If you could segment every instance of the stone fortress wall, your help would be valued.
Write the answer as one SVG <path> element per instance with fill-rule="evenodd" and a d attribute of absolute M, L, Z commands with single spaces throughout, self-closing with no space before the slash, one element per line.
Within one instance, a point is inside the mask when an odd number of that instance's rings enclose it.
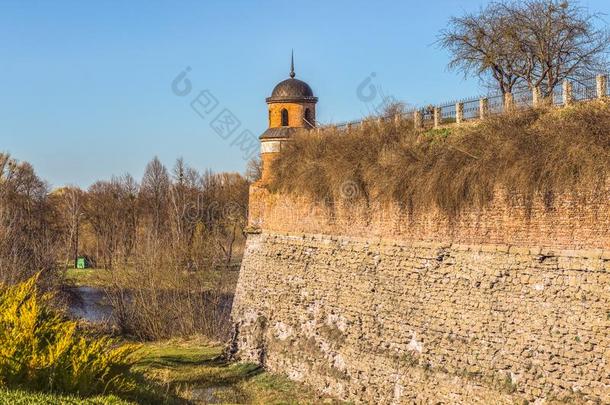
<path fill-rule="evenodd" d="M 576 201 L 568 196 L 556 198 L 552 208 L 537 200 L 528 208 L 499 192 L 493 203 L 485 209 L 470 209 L 452 221 L 440 212 L 410 213 L 393 206 L 363 207 L 350 204 L 332 207 L 269 192 L 263 187 L 251 187 L 249 234 L 232 312 L 235 330 L 233 350 L 239 359 L 262 363 L 266 368 L 315 387 L 322 392 L 359 403 L 557 403 L 610 403 L 610 189 L 603 198 Z"/>

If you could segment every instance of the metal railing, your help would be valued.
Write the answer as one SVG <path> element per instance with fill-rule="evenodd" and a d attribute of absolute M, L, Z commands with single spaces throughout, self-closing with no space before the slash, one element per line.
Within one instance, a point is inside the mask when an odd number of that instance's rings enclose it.
<path fill-rule="evenodd" d="M 480 119 L 487 115 L 499 114 L 513 108 L 533 108 L 544 103 L 549 103 L 558 107 L 577 102 L 587 101 L 606 97 L 610 97 L 610 90 L 608 84 L 608 74 L 604 73 L 588 78 L 575 81 L 565 81 L 555 86 L 549 93 L 540 88 L 518 90 L 510 94 L 494 94 L 482 97 L 476 97 L 417 108 L 412 108 L 397 115 L 373 117 L 378 122 L 401 119 L 412 119 L 416 126 L 426 128 Z M 349 128 L 363 124 L 372 118 L 327 125 L 317 127 Z"/>

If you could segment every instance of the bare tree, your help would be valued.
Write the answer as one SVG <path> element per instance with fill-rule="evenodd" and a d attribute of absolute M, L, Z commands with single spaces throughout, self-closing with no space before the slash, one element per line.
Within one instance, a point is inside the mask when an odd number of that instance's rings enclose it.
<path fill-rule="evenodd" d="M 550 1 L 531 0 L 502 6 L 511 19 L 511 31 L 508 36 L 518 49 L 518 55 L 522 60 L 517 73 L 527 84 L 529 88 L 540 87 L 544 95 L 548 95 L 556 85 L 567 79 L 578 81 L 591 76 L 605 68 L 604 63 L 610 41 L 610 37 L 607 29 L 597 29 L 595 25 L 596 20 L 600 20 L 600 14 L 589 14 L 585 9 L 567 1 Z"/>
<path fill-rule="evenodd" d="M 189 253 L 192 247 L 194 234 L 197 223 L 201 216 L 200 205 L 199 174 L 193 169 L 186 165 L 183 159 L 179 158 L 176 163 L 172 172 L 172 182 L 170 186 L 169 196 L 170 208 L 168 213 L 170 226 L 172 233 L 171 238 L 171 242 L 176 252 L 180 252 L 181 261 L 186 261 L 186 267 L 191 269 L 192 263 L 189 258 Z"/>
<path fill-rule="evenodd" d="M 46 183 L 37 177 L 32 166 L 25 162 L 19 162 L 13 159 L 9 155 L 0 153 L 0 282 L 12 283 L 17 282 L 29 277 L 39 271 L 43 271 L 43 280 L 49 280 L 56 275 L 55 254 L 58 238 L 60 232 L 57 226 L 57 213 L 49 200 L 48 187 Z"/>
<path fill-rule="evenodd" d="M 88 190 L 85 207 L 86 217 L 93 230 L 96 240 L 96 257 L 101 258 L 103 267 L 110 269 L 113 265 L 115 257 L 121 257 L 126 261 L 135 244 L 138 218 L 137 209 L 137 186 L 132 177 L 127 175 L 121 178 L 114 178 L 110 181 L 99 181 L 93 184 Z"/>
<path fill-rule="evenodd" d="M 129 174 L 125 174 L 116 181 L 119 185 L 120 195 L 120 212 L 122 213 L 120 235 L 119 243 L 121 247 L 121 251 L 124 263 L 126 264 L 137 242 L 137 233 L 140 215 L 140 205 L 138 200 L 139 186 L 133 177 Z"/>
<path fill-rule="evenodd" d="M 407 110 L 407 105 L 403 102 L 392 102 L 385 105 L 381 113 L 381 117 L 389 118 L 393 118 L 403 116 Z"/>
<path fill-rule="evenodd" d="M 154 231 L 159 235 L 163 233 L 166 222 L 168 205 L 170 181 L 169 175 L 166 168 L 156 156 L 152 161 L 147 164 L 140 188 L 140 200 L 142 201 L 146 216 L 148 216 L 152 222 Z"/>
<path fill-rule="evenodd" d="M 243 177 L 236 173 L 223 173 L 215 174 L 208 171 L 202 177 L 202 194 L 201 198 L 204 216 L 202 219 L 204 227 L 200 230 L 206 234 L 206 241 L 212 245 L 209 250 L 213 253 L 214 265 L 229 266 L 234 258 L 236 243 L 243 241 L 244 236 L 243 231 L 246 224 L 249 182 Z"/>
<path fill-rule="evenodd" d="M 62 221 L 64 233 L 63 234 L 65 240 L 66 258 L 66 262 L 71 260 L 75 268 L 79 253 L 81 225 L 84 214 L 84 193 L 79 187 L 65 187 L 55 191 L 52 195 Z"/>
<path fill-rule="evenodd" d="M 474 75 L 487 83 L 494 83 L 502 93 L 512 92 L 515 87 L 531 87 L 542 86 L 543 95 L 548 95 L 556 85 L 565 79 L 581 79 L 599 69 L 605 60 L 610 40 L 607 29 L 596 27 L 595 22 L 600 18 L 599 14 L 591 14 L 573 2 L 551 0 L 529 0 L 516 2 L 493 2 L 477 13 L 451 18 L 448 29 L 441 31 L 438 43 L 453 55 L 448 67 L 461 71 L 466 75 Z"/>
<path fill-rule="evenodd" d="M 257 156 L 248 161 L 246 169 L 245 177 L 249 182 L 253 183 L 261 179 L 262 175 L 262 163 L 261 158 Z"/>
<path fill-rule="evenodd" d="M 466 76 L 473 75 L 477 76 L 484 82 L 492 82 L 496 84 L 502 94 L 512 92 L 513 87 L 519 82 L 516 65 L 521 62 L 515 55 L 512 42 L 503 34 L 510 30 L 510 17 L 506 13 L 502 4 L 492 3 L 478 13 L 469 14 L 459 17 L 452 17 L 449 22 L 449 28 L 442 31 L 439 40 L 440 46 L 451 52 L 452 58 L 449 63 L 449 68 L 461 71 Z"/>

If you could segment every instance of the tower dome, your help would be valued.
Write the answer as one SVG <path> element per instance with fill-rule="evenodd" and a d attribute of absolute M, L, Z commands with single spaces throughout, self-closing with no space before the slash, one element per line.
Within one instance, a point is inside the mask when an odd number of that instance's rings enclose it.
<path fill-rule="evenodd" d="M 280 102 L 303 101 L 308 101 L 313 102 L 317 101 L 310 86 L 305 82 L 291 77 L 281 82 L 275 86 L 270 97 L 265 100 L 268 102 Z"/>
<path fill-rule="evenodd" d="M 291 56 L 291 65 L 290 78 L 278 83 L 274 88 L 270 97 L 266 98 L 267 103 L 299 102 L 317 103 L 317 97 L 314 96 L 313 91 L 309 85 L 305 82 L 295 78 L 294 63 L 294 58 Z"/>

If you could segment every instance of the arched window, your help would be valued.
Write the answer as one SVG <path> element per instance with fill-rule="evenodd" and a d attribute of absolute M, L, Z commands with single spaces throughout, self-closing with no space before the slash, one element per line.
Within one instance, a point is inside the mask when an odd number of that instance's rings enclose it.
<path fill-rule="evenodd" d="M 311 112 L 312 111 L 308 108 L 306 108 L 304 114 L 304 127 L 309 128 L 314 126 L 313 118 Z"/>
<path fill-rule="evenodd" d="M 288 113 L 287 109 L 282 109 L 281 112 L 281 126 L 288 126 L 289 124 L 288 117 Z"/>

